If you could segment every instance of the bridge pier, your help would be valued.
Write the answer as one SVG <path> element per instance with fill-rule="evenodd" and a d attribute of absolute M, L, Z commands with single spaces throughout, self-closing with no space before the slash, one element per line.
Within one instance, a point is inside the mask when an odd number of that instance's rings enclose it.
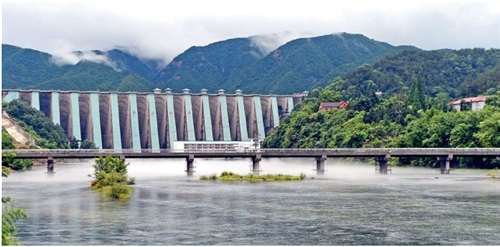
<path fill-rule="evenodd" d="M 388 170 L 388 167 L 387 162 L 390 158 L 390 156 L 391 155 L 387 154 L 384 156 L 376 156 L 376 159 L 378 163 L 379 167 L 379 174 L 387 174 Z"/>
<path fill-rule="evenodd" d="M 316 167 L 317 175 L 324 175 L 325 173 L 325 164 L 327 159 L 327 155 L 326 154 L 322 154 L 322 156 L 314 158 L 316 159 Z"/>
<path fill-rule="evenodd" d="M 453 160 L 453 156 L 454 155 L 450 154 L 447 156 L 441 156 L 437 158 L 439 160 L 440 164 L 440 170 L 441 174 L 448 174 L 450 173 L 450 169 L 451 163 Z"/>
<path fill-rule="evenodd" d="M 47 158 L 47 174 L 52 175 L 55 173 L 54 170 L 54 161 L 53 157 L 48 156 L 50 157 Z"/>
<path fill-rule="evenodd" d="M 186 157 L 187 164 L 187 168 L 186 173 L 187 171 L 187 176 L 189 177 L 193 176 L 195 166 L 194 168 L 194 155 L 188 155 L 190 156 Z"/>
<path fill-rule="evenodd" d="M 256 154 L 256 155 L 252 157 L 252 171 L 254 175 L 260 175 L 260 161 L 262 160 L 261 155 L 262 154 Z"/>

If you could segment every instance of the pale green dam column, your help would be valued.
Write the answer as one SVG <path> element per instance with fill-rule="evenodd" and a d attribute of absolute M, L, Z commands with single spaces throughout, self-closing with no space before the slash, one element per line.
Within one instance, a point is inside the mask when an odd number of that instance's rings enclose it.
<path fill-rule="evenodd" d="M 58 91 L 52 91 L 51 94 L 51 110 L 52 120 L 54 124 L 59 124 L 60 126 L 60 114 L 59 99 L 59 95 Z"/>
<path fill-rule="evenodd" d="M 221 115 L 222 120 L 223 136 L 223 140 L 226 141 L 231 141 L 230 127 L 229 123 L 227 107 L 227 103 L 226 96 L 224 95 L 220 95 Z"/>
<path fill-rule="evenodd" d="M 102 143 L 102 136 L 100 120 L 99 103 L 99 94 L 96 92 L 91 92 L 90 96 L 91 100 L 91 115 L 93 131 L 93 141 L 95 144 L 97 148 L 101 149 L 103 148 Z"/>
<path fill-rule="evenodd" d="M 138 115 L 137 102 L 137 97 L 135 93 L 131 93 L 130 95 L 129 93 L 130 111 L 131 128 L 132 144 L 132 148 L 135 150 L 141 150 L 140 138 L 139 125 Z"/>
<path fill-rule="evenodd" d="M 204 94 L 206 95 L 202 95 L 203 113 L 205 129 L 206 137 L 206 141 L 213 141 L 213 133 L 211 118 L 210 112 L 209 99 L 208 95 Z"/>
<path fill-rule="evenodd" d="M 159 142 L 159 137 L 157 120 L 156 113 L 155 95 L 151 93 L 148 96 L 149 109 L 150 127 L 151 141 L 151 145 L 153 152 L 158 152 L 160 151 Z"/>
<path fill-rule="evenodd" d="M 279 118 L 278 105 L 276 96 L 272 96 L 271 98 L 271 102 L 273 115 L 273 128 L 277 128 L 279 124 Z"/>
<path fill-rule="evenodd" d="M 190 96 L 189 91 L 186 91 L 184 95 L 185 112 L 186 116 L 187 133 L 188 137 L 188 141 L 194 141 L 196 140 L 195 135 L 193 118 L 192 109 L 191 94 Z"/>
<path fill-rule="evenodd" d="M 1 100 L 8 102 L 10 102 L 15 99 L 19 99 L 19 91 L 15 90 L 11 91 Z"/>
<path fill-rule="evenodd" d="M 113 144 L 114 150 L 116 150 L 121 151 L 122 147 L 121 136 L 120 124 L 119 119 L 118 98 L 117 94 L 116 93 L 112 93 L 110 94 L 111 98 L 111 116 L 112 120 L 113 140 Z"/>
<path fill-rule="evenodd" d="M 167 112 L 168 110 L 167 116 L 168 120 L 169 136 L 169 145 L 171 149 L 173 149 L 173 145 L 176 140 L 177 142 L 177 131 L 175 119 L 174 103 L 172 94 L 168 94 L 166 95 L 167 103 Z"/>
<path fill-rule="evenodd" d="M 289 114 L 291 113 L 294 107 L 293 100 L 293 98 L 294 97 L 290 96 L 288 98 L 288 110 Z"/>
<path fill-rule="evenodd" d="M 243 97 L 242 95 L 238 95 L 237 97 L 238 105 L 238 112 L 240 125 L 241 141 L 245 141 L 248 140 L 248 133 L 246 119 L 244 104 Z"/>
<path fill-rule="evenodd" d="M 31 106 L 34 108 L 38 110 L 40 110 L 40 109 L 39 92 L 37 91 L 32 91 L 31 96 L 32 97 L 31 100 Z"/>
<path fill-rule="evenodd" d="M 79 102 L 79 93 L 75 92 L 71 92 L 71 109 L 72 125 L 72 129 L 73 135 L 76 139 L 80 141 L 82 140 L 81 131 L 80 121 Z"/>
<path fill-rule="evenodd" d="M 258 135 L 258 139 L 263 140 L 265 137 L 265 132 L 263 118 L 261 101 L 260 96 L 257 95 L 255 96 L 254 97 L 255 111 L 257 124 Z"/>

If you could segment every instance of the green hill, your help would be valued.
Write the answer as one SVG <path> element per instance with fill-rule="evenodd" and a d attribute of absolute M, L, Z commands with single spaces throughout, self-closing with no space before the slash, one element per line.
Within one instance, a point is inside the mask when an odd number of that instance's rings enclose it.
<path fill-rule="evenodd" d="M 24 49 L 9 45 L 2 45 L 2 88 L 18 88 L 25 89 L 36 88 L 35 85 L 39 83 L 61 77 L 71 66 L 59 66 L 52 62 L 51 61 L 52 56 L 49 54 L 30 49 Z"/>
<path fill-rule="evenodd" d="M 2 47 L 2 87 L 12 89 L 49 89 L 72 90 L 91 90 L 114 91 L 151 91 L 155 86 L 143 77 L 152 78 L 157 71 L 155 64 L 150 61 L 144 62 L 129 54 L 119 50 L 112 50 L 108 52 L 92 51 L 95 55 L 102 55 L 108 58 L 109 62 L 113 67 L 105 63 L 99 63 L 91 61 L 83 60 L 74 65 L 58 65 L 53 62 L 53 55 L 30 49 L 25 49 L 10 45 L 3 44 Z"/>
<path fill-rule="evenodd" d="M 372 65 L 363 65 L 336 79 L 329 87 L 341 93 L 345 100 L 356 99 L 363 95 L 368 96 L 379 90 L 385 95 L 391 95 L 395 93 L 408 93 L 411 84 L 419 74 L 424 86 L 425 95 L 434 96 L 444 92 L 451 98 L 458 96 L 474 96 L 481 93 L 485 93 L 488 89 L 497 87 L 499 81 L 494 81 L 486 85 L 474 78 L 483 78 L 482 73 L 496 73 L 492 70 L 500 60 L 500 49 L 475 49 L 448 50 L 438 50 L 432 51 L 414 50 L 404 51 L 399 54 L 383 58 Z M 472 87 L 469 85 L 481 85 L 485 85 Z"/>
<path fill-rule="evenodd" d="M 372 40 L 362 35 L 342 33 L 317 37 L 297 39 L 289 42 L 268 54 L 262 54 L 251 38 L 238 38 L 214 43 L 204 47 L 192 47 L 177 57 L 154 79 L 154 83 L 161 88 L 169 87 L 177 91 L 187 88 L 196 91 L 206 88 L 213 92 L 221 88 L 232 92 L 237 89 L 241 89 L 246 93 L 276 93 L 283 94 L 299 92 L 312 89 L 318 86 L 325 86 L 334 78 L 364 63 L 373 62 L 386 55 L 397 53 L 403 50 L 417 48 L 411 47 L 395 47 L 385 43 Z"/>
<path fill-rule="evenodd" d="M 207 89 L 211 92 L 215 92 L 219 89 L 230 89 L 226 87 L 229 78 L 258 61 L 262 56 L 257 47 L 252 45 L 252 40 L 248 38 L 238 38 L 218 42 L 202 47 L 192 47 L 173 59 L 173 61 L 154 78 L 153 82 L 161 88 L 170 88 L 178 92 L 185 88 L 188 88 L 195 92 L 199 92 L 202 89 Z"/>

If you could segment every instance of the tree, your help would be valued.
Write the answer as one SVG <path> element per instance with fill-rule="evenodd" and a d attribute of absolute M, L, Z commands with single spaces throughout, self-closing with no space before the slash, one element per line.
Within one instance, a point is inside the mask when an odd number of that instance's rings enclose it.
<path fill-rule="evenodd" d="M 495 112 L 491 117 L 483 121 L 479 125 L 479 131 L 473 135 L 478 139 L 482 147 L 500 147 L 500 112 Z"/>
<path fill-rule="evenodd" d="M 24 209 L 15 206 L 10 197 L 2 197 L 3 208 L 2 213 L 2 246 L 13 245 L 20 245 L 21 243 L 15 235 L 16 231 L 16 227 L 13 225 L 21 219 L 27 220 L 28 216 Z M 6 177 L 10 174 L 8 166 L 9 162 L 12 162 L 14 155 L 12 154 L 2 154 L 2 177 Z"/>
<path fill-rule="evenodd" d="M 75 136 L 73 136 L 70 141 L 70 149 L 77 149 L 81 146 L 79 144 L 79 140 L 77 140 Z"/>
<path fill-rule="evenodd" d="M 94 172 L 93 176 L 95 180 L 92 181 L 91 188 L 92 189 L 99 191 L 108 196 L 119 199 L 129 199 L 132 190 L 127 184 L 133 184 L 134 182 L 133 178 L 128 179 L 127 172 L 127 168 L 129 164 L 120 158 L 110 155 L 104 158 L 102 156 L 98 158 L 93 166 L 94 168 Z M 89 177 L 93 177 L 90 174 Z"/>
<path fill-rule="evenodd" d="M 419 74 L 412 84 L 411 87 L 409 94 L 408 103 L 415 110 L 425 109 L 426 100 L 424 90 L 423 92 L 423 87 L 420 75 Z"/>
<path fill-rule="evenodd" d="M 81 144 L 80 148 L 83 149 L 95 149 L 97 148 L 94 142 L 88 140 L 84 140 Z"/>
<path fill-rule="evenodd" d="M 337 102 L 342 100 L 342 95 L 338 92 L 331 90 L 325 90 L 319 94 L 318 98 L 319 102 Z"/>

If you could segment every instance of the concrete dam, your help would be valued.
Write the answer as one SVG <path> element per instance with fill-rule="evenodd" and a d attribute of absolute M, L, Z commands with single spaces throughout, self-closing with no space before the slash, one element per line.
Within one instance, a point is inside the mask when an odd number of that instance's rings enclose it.
<path fill-rule="evenodd" d="M 290 113 L 294 107 L 306 97 L 306 93 L 290 95 L 245 95 L 238 89 L 235 94 L 228 94 L 222 89 L 216 94 L 210 94 L 204 89 L 199 94 L 191 93 L 189 89 L 184 89 L 183 93 L 173 93 L 169 88 L 163 92 L 156 88 L 153 92 L 101 92 L 23 90 L 2 90 L 2 100 L 9 102 L 15 99 L 20 99 L 27 102 L 33 107 L 41 111 L 56 124 L 60 124 L 65 131 L 68 140 L 74 136 L 78 140 L 89 140 L 95 143 L 98 148 L 119 150 L 124 149 L 172 149 L 174 141 L 243 141 L 254 138 L 263 140 L 267 134 L 278 126 L 281 118 Z"/>

